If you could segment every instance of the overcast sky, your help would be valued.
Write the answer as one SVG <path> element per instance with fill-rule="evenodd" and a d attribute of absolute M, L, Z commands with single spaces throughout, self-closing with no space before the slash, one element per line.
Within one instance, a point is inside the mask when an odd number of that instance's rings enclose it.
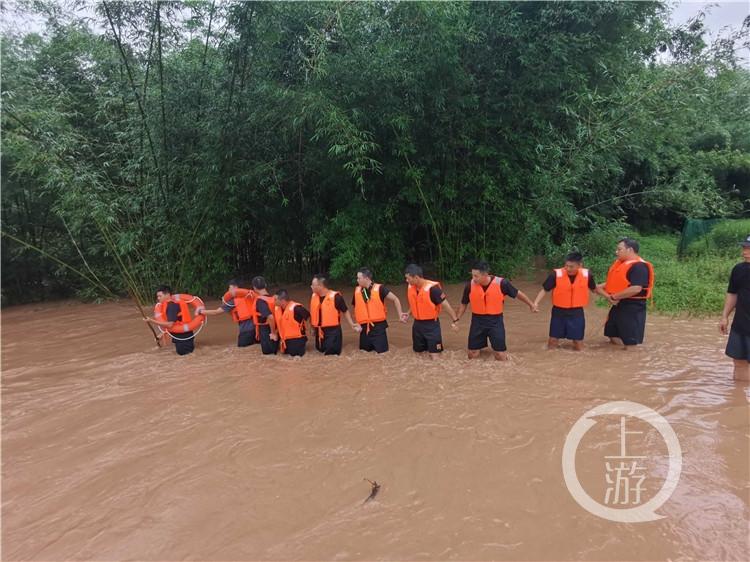
<path fill-rule="evenodd" d="M 742 25 L 743 21 L 750 13 L 750 0 L 727 0 L 715 2 L 684 0 L 676 0 L 668 3 L 674 6 L 671 18 L 673 24 L 680 25 L 685 23 L 701 11 L 705 11 L 707 15 L 704 22 L 708 31 L 708 42 L 725 33 L 729 27 L 738 30 Z M 4 0 L 3 4 L 1 29 L 14 28 L 18 30 L 41 30 L 41 19 L 35 18 L 36 22 L 15 12 L 16 4 L 15 0 Z M 743 49 L 737 53 L 744 62 L 744 66 L 750 67 L 750 49 Z M 83 8 L 80 15 L 93 15 L 93 8 Z"/>

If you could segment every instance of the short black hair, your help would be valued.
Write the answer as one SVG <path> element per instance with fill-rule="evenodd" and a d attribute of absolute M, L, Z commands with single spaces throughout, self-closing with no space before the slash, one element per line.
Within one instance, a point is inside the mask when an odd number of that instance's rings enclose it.
<path fill-rule="evenodd" d="M 287 290 L 285 289 L 279 289 L 276 294 L 276 299 L 279 300 L 283 300 L 288 301 L 289 299 L 289 294 Z"/>
<path fill-rule="evenodd" d="M 359 269 L 358 269 L 357 273 L 360 273 L 365 277 L 371 280 L 373 279 L 373 274 L 372 270 L 367 267 L 363 267 Z"/>
<path fill-rule="evenodd" d="M 482 273 L 489 273 L 490 269 L 489 263 L 483 260 L 476 260 L 472 265 L 472 269 L 478 270 Z"/>
<path fill-rule="evenodd" d="M 406 275 L 423 277 L 424 275 L 423 269 L 419 265 L 411 263 L 407 265 L 404 272 Z"/>
<path fill-rule="evenodd" d="M 172 294 L 172 288 L 165 284 L 161 284 L 163 285 L 158 286 L 156 290 L 156 294 L 157 293 L 159 292 Z"/>
<path fill-rule="evenodd" d="M 318 273 L 313 276 L 314 277 L 312 278 L 316 280 L 326 288 L 328 288 L 328 278 L 327 274 L 323 273 Z"/>
<path fill-rule="evenodd" d="M 251 283 L 253 288 L 258 290 L 265 289 L 267 288 L 267 284 L 265 278 L 261 276 L 257 276 L 253 278 Z"/>
<path fill-rule="evenodd" d="M 571 251 L 566 255 L 565 260 L 567 262 L 575 262 L 580 263 L 583 261 L 583 257 L 581 253 L 577 251 Z"/>
<path fill-rule="evenodd" d="M 242 283 L 239 278 L 233 278 L 228 281 L 228 285 L 233 286 L 241 287 Z"/>
<path fill-rule="evenodd" d="M 622 242 L 626 248 L 633 249 L 636 254 L 639 253 L 639 245 L 638 241 L 632 238 L 628 237 L 624 237 L 617 241 L 618 243 Z"/>

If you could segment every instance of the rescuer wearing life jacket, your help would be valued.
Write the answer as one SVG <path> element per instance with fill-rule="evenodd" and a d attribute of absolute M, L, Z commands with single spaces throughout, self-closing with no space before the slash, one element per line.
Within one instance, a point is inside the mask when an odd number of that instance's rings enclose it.
<path fill-rule="evenodd" d="M 480 260 L 474 263 L 471 270 L 472 278 L 465 286 L 456 322 L 462 317 L 470 304 L 472 312 L 468 341 L 468 358 L 473 359 L 479 357 L 481 349 L 486 348 L 488 339 L 496 360 L 507 360 L 507 351 L 503 312 L 505 297 L 517 298 L 529 306 L 530 312 L 538 312 L 538 308 L 524 293 L 513 286 L 508 279 L 489 274 L 490 268 L 488 262 Z"/>
<path fill-rule="evenodd" d="M 222 305 L 216 309 L 204 310 L 203 314 L 210 316 L 226 313 L 230 313 L 232 319 L 238 326 L 238 332 L 237 347 L 246 347 L 256 343 L 256 329 L 253 320 L 253 315 L 255 308 L 255 299 L 256 293 L 249 289 L 242 288 L 242 281 L 235 279 L 228 281 L 228 288 L 222 298 Z"/>
<path fill-rule="evenodd" d="M 351 327 L 358 333 L 362 328 L 354 322 L 343 297 L 338 291 L 334 291 L 328 288 L 327 275 L 320 273 L 314 276 L 311 283 L 312 292 L 310 306 L 311 323 L 314 329 L 315 345 L 317 350 L 327 355 L 340 355 L 342 350 L 343 336 L 341 328 L 340 317 L 343 314 Z"/>
<path fill-rule="evenodd" d="M 387 312 L 386 301 L 391 301 L 395 306 L 400 321 L 406 323 L 408 315 L 403 312 L 400 300 L 389 288 L 373 281 L 373 272 L 367 268 L 360 268 L 357 273 L 357 282 L 352 299 L 356 322 L 361 326 L 359 349 L 366 351 L 375 351 L 380 354 L 389 350 L 387 334 Z"/>
<path fill-rule="evenodd" d="M 743 261 L 734 266 L 731 272 L 719 329 L 722 334 L 729 334 L 725 353 L 734 360 L 734 380 L 739 381 L 750 381 L 749 363 L 750 359 L 750 234 L 740 244 L 742 248 L 742 255 Z M 729 315 L 734 311 L 733 322 L 729 328 Z"/>
<path fill-rule="evenodd" d="M 172 333 L 172 330 L 179 324 L 190 322 L 191 318 L 189 311 L 183 303 L 173 302 L 171 286 L 162 285 L 157 288 L 156 293 L 157 305 L 155 310 L 158 310 L 156 318 L 146 318 L 143 320 L 158 326 L 166 331 L 171 337 L 178 355 L 185 355 L 194 352 L 194 331 L 181 331 Z M 196 309 L 196 313 L 201 313 Z"/>
<path fill-rule="evenodd" d="M 619 240 L 615 252 L 616 258 L 609 269 L 605 283 L 599 285 L 607 294 L 608 301 L 612 304 L 604 329 L 604 335 L 610 338 L 610 343 L 623 345 L 627 348 L 643 343 L 647 308 L 646 301 L 652 297 L 654 282 L 654 272 L 652 264 L 639 257 L 639 243 L 635 240 L 627 237 Z"/>
<path fill-rule="evenodd" d="M 273 339 L 279 342 L 282 353 L 292 356 L 301 356 L 305 354 L 307 340 L 306 333 L 306 322 L 310 317 L 310 313 L 300 304 L 290 299 L 289 294 L 285 289 L 280 289 L 275 296 L 274 319 L 274 330 Z"/>
<path fill-rule="evenodd" d="M 534 303 L 537 307 L 547 292 L 552 292 L 552 308 L 549 332 L 548 348 L 553 349 L 558 347 L 560 338 L 572 340 L 574 349 L 579 351 L 583 349 L 583 342 L 585 330 L 585 317 L 584 310 L 589 302 L 589 292 L 593 291 L 607 299 L 607 295 L 604 290 L 597 287 L 592 272 L 582 266 L 583 258 L 580 252 L 569 252 L 565 259 L 564 267 L 555 269 L 548 275 L 535 299 Z"/>
<path fill-rule="evenodd" d="M 439 315 L 443 305 L 453 321 L 452 328 L 456 329 L 457 317 L 439 283 L 425 279 L 422 268 L 415 264 L 409 264 L 405 269 L 405 279 L 408 285 L 407 295 L 410 309 L 407 315 L 411 314 L 414 318 L 412 332 L 413 350 L 419 353 L 427 351 L 432 359 L 436 359 L 438 353 L 443 352 L 442 336 Z"/>
<path fill-rule="evenodd" d="M 276 354 L 278 350 L 278 338 L 273 337 L 276 332 L 274 315 L 275 303 L 275 298 L 268 293 L 266 280 L 261 276 L 257 276 L 252 279 L 251 285 L 256 295 L 254 300 L 253 319 L 255 326 L 256 341 L 260 341 L 262 354 L 267 355 Z"/>

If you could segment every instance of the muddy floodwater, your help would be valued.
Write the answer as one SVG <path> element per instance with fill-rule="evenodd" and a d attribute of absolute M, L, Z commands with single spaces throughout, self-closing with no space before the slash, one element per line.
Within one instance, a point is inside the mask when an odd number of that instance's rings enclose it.
<path fill-rule="evenodd" d="M 465 358 L 469 314 L 454 333 L 443 316 L 444 354 L 435 362 L 411 352 L 410 324 L 390 320 L 391 352 L 380 356 L 358 351 L 354 332 L 346 327 L 342 357 L 322 357 L 309 345 L 305 358 L 262 357 L 258 346 L 235 348 L 236 330 L 227 315 L 210 318 L 191 356 L 178 357 L 172 349 L 158 349 L 131 303 L 52 303 L 8 308 L 2 314 L 2 560 L 749 560 L 749 386 L 735 383 L 716 320 L 648 316 L 645 347 L 629 352 L 614 349 L 600 336 L 606 310 L 592 305 L 587 312 L 587 348 L 582 352 L 545 350 L 550 302 L 534 315 L 521 303 L 508 299 L 505 316 L 510 362 L 495 362 L 487 351 L 475 362 Z M 682 471 L 675 491 L 657 511 L 664 518 L 644 523 L 620 523 L 601 518 L 579 506 L 564 483 L 561 457 L 567 434 L 579 418 L 594 406 L 624 399 L 656 409 L 672 426 L 682 448 Z M 623 419 L 606 415 L 581 441 L 575 467 L 583 487 L 598 503 L 612 502 L 611 473 L 604 457 L 621 454 Z M 642 486 L 617 486 L 622 500 L 626 491 L 653 498 L 664 482 L 669 462 L 665 442 L 650 425 L 630 419 L 627 454 L 641 457 Z M 380 483 L 378 495 L 365 503 L 372 487 L 364 478 Z M 462 287 L 449 287 L 450 302 L 458 304 Z M 533 299 L 539 285 L 520 284 Z M 639 500 L 632 497 L 615 508 L 628 509 Z M 307 304 L 310 295 L 298 290 L 294 296 Z M 405 287 L 393 287 L 405 305 Z"/>

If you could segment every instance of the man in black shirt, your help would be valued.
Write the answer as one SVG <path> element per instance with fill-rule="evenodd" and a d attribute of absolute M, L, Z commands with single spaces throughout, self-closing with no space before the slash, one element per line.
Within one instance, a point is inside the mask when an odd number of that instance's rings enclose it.
<path fill-rule="evenodd" d="M 340 316 L 343 314 L 351 327 L 357 332 L 361 332 L 361 327 L 354 322 L 343 297 L 338 291 L 334 291 L 329 288 L 327 275 L 320 273 L 314 276 L 311 283 L 311 289 L 312 293 L 310 306 L 311 322 L 315 332 L 315 343 L 316 349 L 325 355 L 340 355 L 342 350 L 343 338 L 340 321 Z"/>
<path fill-rule="evenodd" d="M 236 292 L 242 289 L 243 283 L 237 279 L 233 279 L 228 282 L 227 293 L 234 296 L 225 301 L 222 297 L 222 302 L 221 306 L 215 309 L 204 309 L 200 312 L 207 316 L 211 316 L 226 313 L 232 314 L 238 324 L 238 332 L 237 347 L 243 347 L 250 346 L 256 342 L 256 329 L 251 315 L 246 318 L 235 317 L 238 313 L 238 309 L 249 310 L 253 305 L 254 295 L 236 297 Z"/>
<path fill-rule="evenodd" d="M 299 326 L 300 335 L 296 337 L 291 337 L 287 336 L 282 345 L 283 353 L 292 356 L 302 356 L 305 354 L 307 341 L 306 332 L 306 326 L 305 322 L 310 319 L 310 312 L 301 305 L 291 300 L 286 289 L 280 289 L 275 296 L 275 330 L 271 337 L 274 341 L 279 341 L 282 331 L 287 334 L 292 330 Z M 292 319 L 294 321 L 285 326 L 283 315 L 289 306 L 293 306 Z"/>
<path fill-rule="evenodd" d="M 278 340 L 274 340 L 272 336 L 276 331 L 274 315 L 273 309 L 275 305 L 274 299 L 267 290 L 267 283 L 264 277 L 260 276 L 255 276 L 251 283 L 256 295 L 254 302 L 254 314 L 256 334 L 256 338 L 260 341 L 262 353 L 264 355 L 276 354 L 278 350 Z"/>
<path fill-rule="evenodd" d="M 643 343 L 644 339 L 647 306 L 646 302 L 651 296 L 654 283 L 653 266 L 639 256 L 639 244 L 636 240 L 627 237 L 619 240 L 615 250 L 616 258 L 608 272 L 606 282 L 597 286 L 606 292 L 608 301 L 612 304 L 604 329 L 604 335 L 610 338 L 610 343 L 624 345 L 626 349 Z"/>
<path fill-rule="evenodd" d="M 168 303 L 166 307 L 166 320 L 159 320 L 152 318 L 143 319 L 148 322 L 156 325 L 168 332 L 175 322 L 183 322 L 180 305 L 172 301 L 172 289 L 166 285 L 161 285 L 156 292 L 156 298 L 159 303 Z M 194 352 L 194 332 L 189 331 L 175 335 L 169 334 L 175 346 L 175 349 L 178 355 L 185 355 Z"/>
<path fill-rule="evenodd" d="M 472 280 L 466 283 L 457 315 L 457 323 L 471 304 L 472 312 L 468 343 L 468 358 L 473 359 L 479 357 L 481 349 L 487 347 L 488 339 L 496 360 L 507 360 L 506 338 L 503 313 L 505 296 L 517 298 L 529 306 L 530 312 L 537 312 L 538 308 L 524 293 L 516 288 L 506 279 L 489 274 L 490 268 L 488 263 L 480 260 L 475 263 L 471 270 Z"/>
<path fill-rule="evenodd" d="M 585 330 L 585 320 L 584 309 L 588 302 L 589 290 L 607 298 L 607 293 L 597 287 L 592 272 L 582 267 L 583 256 L 578 252 L 571 252 L 566 256 L 564 267 L 554 270 L 548 275 L 534 301 L 537 307 L 547 292 L 553 292 L 553 302 L 549 333 L 548 348 L 553 349 L 558 347 L 560 339 L 571 339 L 575 350 L 579 351 L 583 349 L 583 342 Z"/>
<path fill-rule="evenodd" d="M 727 334 L 730 314 L 734 309 L 734 317 L 729 334 L 726 350 L 726 354 L 734 360 L 734 379 L 738 381 L 750 381 L 750 370 L 748 366 L 750 359 L 750 234 L 741 242 L 743 262 L 734 266 L 731 273 L 723 311 L 719 327 L 722 334 Z"/>
<path fill-rule="evenodd" d="M 375 351 L 379 353 L 387 352 L 389 348 L 387 333 L 388 324 L 386 319 L 387 315 L 386 301 L 390 301 L 395 306 L 399 319 L 404 324 L 409 316 L 402 309 L 401 303 L 397 296 L 387 287 L 373 281 L 373 273 L 369 268 L 363 267 L 357 271 L 357 286 L 354 292 L 351 303 L 355 313 L 355 319 L 361 328 L 359 342 L 359 349 L 366 351 Z"/>

